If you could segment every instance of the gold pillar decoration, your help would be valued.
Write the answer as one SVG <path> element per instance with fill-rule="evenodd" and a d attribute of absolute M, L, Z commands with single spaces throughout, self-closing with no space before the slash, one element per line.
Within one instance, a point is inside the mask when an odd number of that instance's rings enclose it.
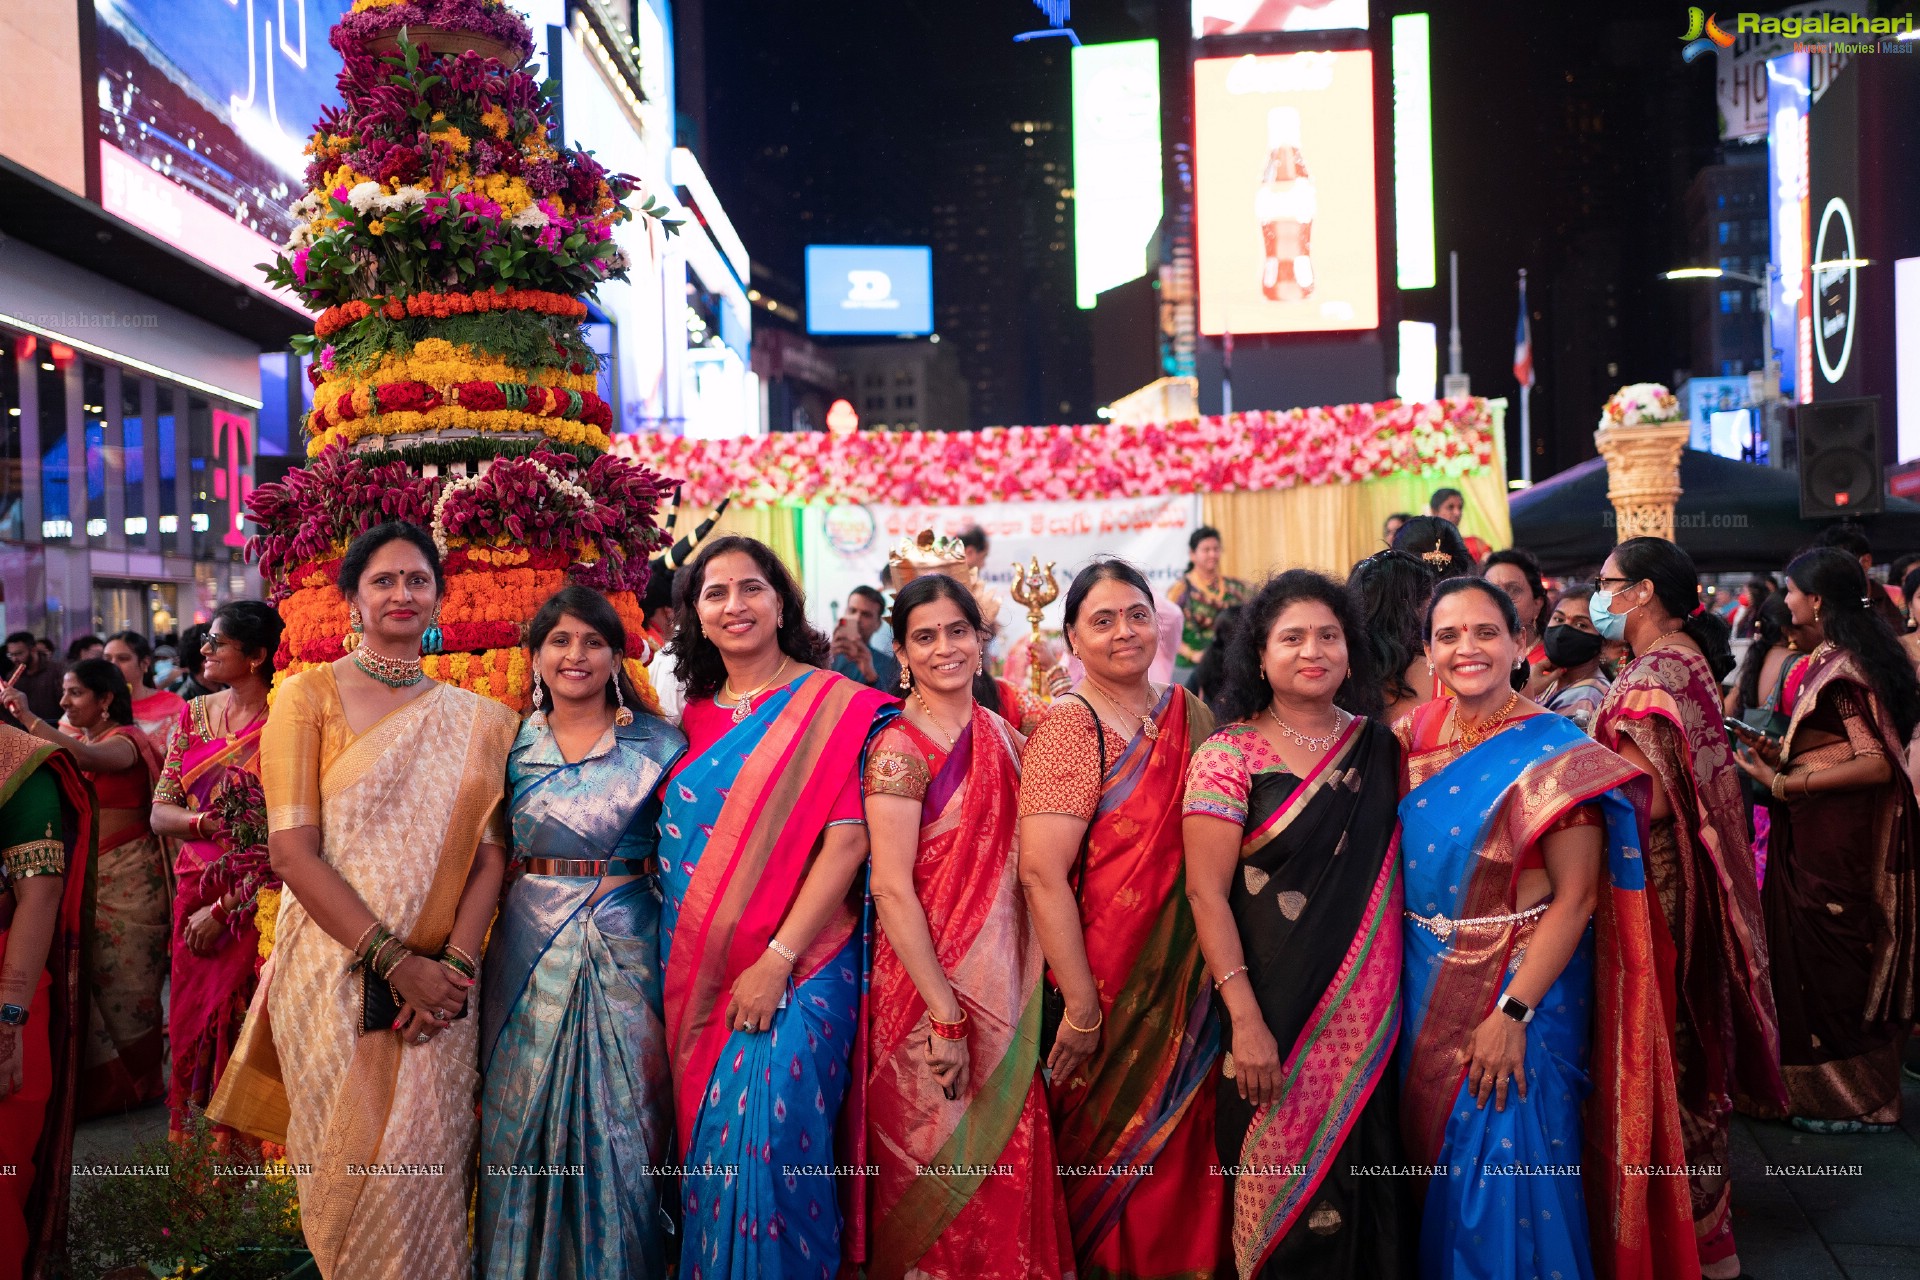
<path fill-rule="evenodd" d="M 1030 686 L 1036 696 L 1048 701 L 1044 665 L 1039 659 L 1040 626 L 1044 609 L 1059 596 L 1059 587 L 1054 572 L 1054 562 L 1048 562 L 1043 569 L 1036 555 L 1026 567 L 1016 563 L 1011 595 L 1016 603 L 1026 608 L 1030 625 L 1029 648 Z"/>
<path fill-rule="evenodd" d="M 1608 496 L 1614 511 L 1617 543 L 1642 535 L 1674 540 L 1676 502 L 1682 493 L 1679 471 L 1682 454 L 1690 437 L 1690 422 L 1678 415 L 1678 406 L 1666 388 L 1653 383 L 1622 388 L 1608 403 L 1595 436 L 1596 447 L 1608 466 Z"/>

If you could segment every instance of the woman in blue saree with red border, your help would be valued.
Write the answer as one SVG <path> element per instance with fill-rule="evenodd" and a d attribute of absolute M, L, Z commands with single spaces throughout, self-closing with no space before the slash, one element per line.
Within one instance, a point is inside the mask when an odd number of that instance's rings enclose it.
<path fill-rule="evenodd" d="M 1442 585 L 1429 616 L 1429 650 L 1442 677 L 1462 696 L 1428 703 L 1397 726 L 1408 755 L 1401 814 L 1406 908 L 1403 984 L 1402 1121 L 1409 1160 L 1435 1170 L 1426 1187 L 1420 1247 L 1422 1276 L 1680 1278 L 1699 1275 L 1671 1055 L 1671 958 L 1658 958 L 1643 863 L 1645 786 L 1638 771 L 1563 718 L 1502 693 L 1515 643 L 1511 601 L 1477 578 Z M 1593 837 L 1560 838 L 1595 825 L 1604 832 L 1597 880 L 1576 873 Z M 1487 1054 L 1502 1030 L 1519 1041 L 1520 1054 Z M 1577 903 L 1591 894 L 1590 924 L 1579 908 L 1553 913 L 1555 902 Z"/>
<path fill-rule="evenodd" d="M 860 755 L 885 696 L 816 666 L 826 658 L 826 639 L 806 626 L 798 588 L 765 545 L 738 536 L 710 543 L 689 567 L 674 646 L 687 682 L 687 754 L 666 783 L 660 829 L 665 1023 L 672 1059 L 684 1222 L 680 1268 L 689 1280 L 835 1276 L 842 1262 L 842 1166 L 859 1163 L 863 1117 L 846 1116 L 847 1142 L 834 1141 L 849 1083 L 863 1072 L 866 935 L 858 881 L 867 851 L 859 786 Z M 863 1223 L 847 1223 L 846 1241 L 864 1239 Z"/>

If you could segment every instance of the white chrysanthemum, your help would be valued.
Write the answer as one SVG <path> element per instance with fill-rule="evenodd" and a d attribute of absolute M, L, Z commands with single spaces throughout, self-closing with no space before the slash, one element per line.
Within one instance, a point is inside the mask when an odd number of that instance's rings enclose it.
<path fill-rule="evenodd" d="M 381 185 L 371 180 L 354 186 L 348 193 L 348 203 L 358 213 L 365 215 L 372 209 L 382 194 Z"/>
<path fill-rule="evenodd" d="M 604 259 L 605 269 L 609 274 L 616 274 L 630 270 L 633 262 L 627 252 L 616 244 L 611 253 Z"/>
<path fill-rule="evenodd" d="M 294 226 L 283 249 L 290 253 L 313 242 L 314 238 L 310 222 L 302 221 Z"/>
<path fill-rule="evenodd" d="M 428 193 L 425 189 L 411 184 L 400 188 L 394 193 L 378 197 L 374 203 L 381 211 L 390 213 L 403 211 L 407 209 L 424 207 Z"/>
<path fill-rule="evenodd" d="M 318 192 L 308 192 L 290 206 L 289 213 L 298 222 L 308 222 L 325 211 L 326 207 L 325 198 Z"/>
<path fill-rule="evenodd" d="M 550 224 L 550 218 L 546 211 L 538 202 L 530 205 L 513 215 L 508 221 L 509 225 L 526 230 L 541 230 Z"/>

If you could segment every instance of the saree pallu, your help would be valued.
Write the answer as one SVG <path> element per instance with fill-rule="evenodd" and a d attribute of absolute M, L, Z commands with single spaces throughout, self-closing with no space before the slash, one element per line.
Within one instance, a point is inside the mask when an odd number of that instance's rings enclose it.
<path fill-rule="evenodd" d="M 1577 806 L 1595 804 L 1605 821 L 1606 857 L 1593 923 L 1526 1028 L 1526 1098 L 1510 1091 L 1504 1111 L 1477 1105 L 1467 1085 L 1467 1049 L 1533 939 L 1533 922 L 1470 926 L 1442 939 L 1409 918 L 1405 925 L 1402 1125 L 1410 1161 L 1435 1170 L 1426 1187 L 1420 1241 L 1422 1277 L 1529 1277 L 1537 1275 L 1668 1280 L 1699 1275 L 1671 1056 L 1671 991 L 1664 989 L 1642 856 L 1644 798 L 1637 770 L 1557 714 L 1535 714 L 1454 759 L 1438 735 L 1452 704 L 1445 699 L 1419 709 L 1409 723 L 1408 788 L 1400 806 L 1407 914 L 1473 921 L 1512 913 L 1524 853 Z"/>
<path fill-rule="evenodd" d="M 1088 835 L 1083 876 L 1078 888 L 1083 936 L 1105 1019 L 1098 1048 L 1071 1078 L 1050 1080 L 1049 1092 L 1080 1277 L 1210 1277 L 1226 1265 L 1224 1184 L 1217 1171 L 1215 1117 L 1222 1035 L 1186 892 L 1181 820 L 1186 770 L 1195 741 L 1212 722 L 1204 707 L 1186 690 L 1170 686 L 1152 713 L 1159 736 L 1136 735 L 1109 766 Z"/>
<path fill-rule="evenodd" d="M 139 758 L 128 768 L 109 773 L 91 772 L 101 830 L 87 948 L 88 1022 L 77 1112 L 80 1121 L 141 1106 L 165 1096 L 162 988 L 166 982 L 169 951 L 170 896 L 166 852 L 149 827 L 152 789 L 163 763 L 147 734 L 136 726 L 115 726 L 100 742 L 120 735 L 134 744 Z"/>
<path fill-rule="evenodd" d="M 1696 1233 L 1703 1265 L 1735 1256 L 1731 1209 L 1730 1131 L 1736 1092 L 1750 1111 L 1763 1115 L 1782 1115 L 1787 1097 L 1779 1069 L 1780 1042 L 1755 865 L 1746 829 L 1744 792 L 1731 753 L 1717 688 L 1704 658 L 1691 648 L 1661 648 L 1640 656 L 1622 671 L 1593 726 L 1593 737 L 1611 750 L 1630 739 L 1649 760 L 1672 815 L 1651 825 L 1644 861 L 1673 953 L 1675 997 L 1674 1064 Z"/>
<path fill-rule="evenodd" d="M 168 1027 L 172 1065 L 168 1096 L 170 1134 L 179 1138 L 189 1131 L 193 1113 L 206 1108 L 239 1038 L 261 963 L 251 900 L 261 887 L 278 887 L 261 853 L 228 850 L 212 840 L 180 840 L 174 863 L 175 882 Z M 259 739 L 265 725 L 265 716 L 231 738 L 212 733 L 203 700 L 183 707 L 155 797 L 156 802 L 176 804 L 192 812 L 204 812 L 231 775 L 256 772 Z M 212 902 L 236 889 L 242 899 L 216 949 L 206 956 L 193 951 L 183 936 L 189 919 Z M 212 1137 L 220 1150 L 255 1147 L 253 1140 L 225 1126 L 216 1126 Z"/>
<path fill-rule="evenodd" d="M 939 960 L 965 1013 L 971 1065 L 966 1094 L 949 1099 L 930 1073 L 924 1052 L 931 1029 L 925 1000 L 883 932 L 875 939 L 872 975 L 871 1068 L 866 1080 L 869 1151 L 879 1173 L 873 1181 L 871 1276 L 967 1280 L 1021 1280 L 1074 1274 L 1073 1251 L 1039 1069 L 1040 995 L 1044 961 L 1018 880 L 1017 787 L 1021 763 L 1007 722 L 976 705 L 970 722 L 934 773 L 924 794 L 914 880 Z"/>
<path fill-rule="evenodd" d="M 44 771 L 57 785 L 63 877 L 57 917 L 44 971 L 36 978 L 27 1026 L 17 1031 L 23 1058 L 23 1086 L 0 1101 L 0 1276 L 21 1276 L 31 1280 L 64 1273 L 59 1266 L 66 1252 L 75 1103 L 85 1021 L 82 958 L 96 837 L 90 788 L 68 752 L 10 727 L 0 727 L 0 809 L 5 807 L 36 772 Z M 14 904 L 11 887 L 0 887 L 0 955 L 4 955 Z M 21 832 L 0 834 L 0 844 L 13 844 Z"/>
<path fill-rule="evenodd" d="M 1901 1054 L 1915 1013 L 1916 933 L 1920 931 L 1920 909 L 1916 905 L 1916 802 L 1901 763 L 1905 748 L 1870 680 L 1853 655 L 1832 647 L 1802 665 L 1810 670 L 1797 700 L 1781 753 L 1789 763 L 1810 753 L 1795 738 L 1817 729 L 1848 740 L 1848 718 L 1879 746 L 1894 775 L 1877 787 L 1818 794 L 1772 805 L 1770 865 L 1761 897 L 1773 950 L 1773 991 L 1779 1007 L 1783 1068 L 1793 1114 L 1818 1119 L 1895 1123 L 1901 1115 Z"/>
<path fill-rule="evenodd" d="M 673 1160 L 670 1071 L 661 1008 L 658 875 L 632 879 L 590 902 L 601 881 L 591 876 L 521 875 L 509 888 L 485 956 L 481 1034 L 482 1099 L 479 1204 L 475 1219 L 480 1276 L 498 1278 L 661 1277 L 669 1273 L 672 1219 L 665 1203 L 673 1184 L 661 1171 Z M 523 725 L 508 769 L 514 858 L 649 859 L 657 847 L 658 783 L 685 748 L 682 736 L 664 722 L 643 713 L 631 725 L 614 728 L 583 760 L 568 764 L 551 733 Z"/>
<path fill-rule="evenodd" d="M 1229 1168 L 1235 1262 L 1240 1278 L 1306 1276 L 1384 1280 L 1413 1273 L 1413 1193 L 1403 1177 L 1393 1052 L 1399 1034 L 1402 894 L 1396 813 L 1401 754 L 1390 729 L 1357 717 L 1306 778 L 1279 769 L 1249 772 L 1239 870 L 1228 892 L 1252 989 L 1282 1056 L 1279 1101 L 1255 1110 L 1229 1083 L 1219 1086 L 1218 1137 L 1221 1162 Z M 1248 735 L 1254 750 L 1265 745 L 1256 730 L 1242 727 L 1225 732 Z"/>
<path fill-rule="evenodd" d="M 467 1231 L 478 1101 L 476 987 L 469 992 L 469 1013 L 425 1044 L 403 1044 L 390 1029 L 361 1034 L 363 978 L 347 946 L 319 927 L 290 890 L 283 893 L 273 954 L 261 977 L 242 1037 L 209 1109 L 209 1118 L 283 1145 L 296 1174 L 303 1232 L 321 1272 L 329 1280 L 434 1277 L 463 1280 L 472 1273 Z M 375 915 L 417 953 L 436 954 L 447 938 L 478 846 L 502 795 L 507 754 L 519 721 L 510 709 L 459 688 L 439 684 L 356 735 L 347 728 L 330 665 L 296 674 L 278 688 L 260 748 L 271 830 L 318 826 L 321 855 Z"/>
<path fill-rule="evenodd" d="M 797 959 L 783 1004 L 760 1032 L 735 1032 L 724 1019 L 734 980 L 760 957 L 794 900 L 837 801 L 854 785 L 862 747 L 885 696 L 832 673 L 816 672 L 765 695 L 743 720 L 715 733 L 699 728 L 727 715 L 701 703 L 687 707 L 690 754 L 665 786 L 660 845 L 665 901 L 662 928 L 666 1029 L 673 1065 L 676 1131 L 682 1158 L 682 1274 L 692 1280 L 834 1276 L 842 1260 L 841 1176 L 863 1164 L 864 1118 L 852 1113 L 837 1161 L 834 1129 L 851 1079 L 864 1075 L 866 938 L 856 890 Z M 864 1240 L 863 1195 L 849 1187 L 848 1253 Z"/>

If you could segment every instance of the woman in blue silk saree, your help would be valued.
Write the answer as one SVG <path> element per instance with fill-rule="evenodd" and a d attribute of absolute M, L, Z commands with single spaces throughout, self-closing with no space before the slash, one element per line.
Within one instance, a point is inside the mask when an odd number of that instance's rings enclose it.
<path fill-rule="evenodd" d="M 867 848 L 858 779 L 862 750 L 885 695 L 823 670 L 827 641 L 806 626 L 798 589 L 770 550 L 748 538 L 728 537 L 707 545 L 688 568 L 674 645 L 687 684 L 683 724 L 690 752 L 667 782 L 660 825 L 666 1029 L 672 1062 L 683 1215 L 681 1274 L 689 1280 L 831 1280 L 842 1264 L 843 1207 L 863 1204 L 847 1181 L 859 1164 L 864 1122 L 855 1105 L 841 1123 L 850 1081 L 864 1078 L 866 945 L 860 883 Z M 845 1240 L 863 1240 L 864 1223 L 846 1223 Z"/>
<path fill-rule="evenodd" d="M 1698 1275 L 1672 1066 L 1672 992 L 1661 990 L 1660 964 L 1641 857 L 1644 783 L 1636 770 L 1562 718 L 1509 695 L 1505 683 L 1515 646 L 1510 601 L 1478 579 L 1443 585 L 1430 616 L 1430 651 L 1439 673 L 1460 696 L 1427 703 L 1397 726 L 1407 753 L 1401 816 L 1406 914 L 1403 957 L 1402 1126 L 1410 1162 L 1427 1168 L 1419 1252 L 1422 1277 L 1685 1277 Z M 1601 828 L 1603 853 L 1590 921 L 1553 941 L 1546 915 L 1556 897 L 1581 891 L 1557 872 L 1545 897 L 1518 897 L 1526 873 L 1549 871 L 1550 837 L 1582 825 Z M 1501 1031 L 1524 1038 L 1517 1079 L 1482 1069 L 1487 1038 Z M 1542 994 L 1517 980 L 1530 951 L 1566 947 L 1572 951 Z M 1506 1001 L 1523 986 L 1532 999 L 1518 1012 Z"/>
<path fill-rule="evenodd" d="M 576 733 L 543 708 L 519 730 L 508 761 L 513 878 L 485 956 L 480 1061 L 483 1078 L 479 1202 L 475 1223 L 482 1278 L 660 1277 L 671 1265 L 672 1183 L 655 1172 L 672 1161 L 671 1091 L 658 946 L 661 912 L 656 853 L 659 782 L 686 747 L 675 728 L 645 712 L 620 725 L 615 706 L 589 688 L 589 712 Z M 562 641 L 590 628 L 616 654 L 625 637 L 617 616 L 603 599 L 574 586 L 554 598 L 587 618 L 545 607 L 530 630 L 537 665 Z M 556 661 L 546 680 L 560 694 L 571 681 Z"/>

